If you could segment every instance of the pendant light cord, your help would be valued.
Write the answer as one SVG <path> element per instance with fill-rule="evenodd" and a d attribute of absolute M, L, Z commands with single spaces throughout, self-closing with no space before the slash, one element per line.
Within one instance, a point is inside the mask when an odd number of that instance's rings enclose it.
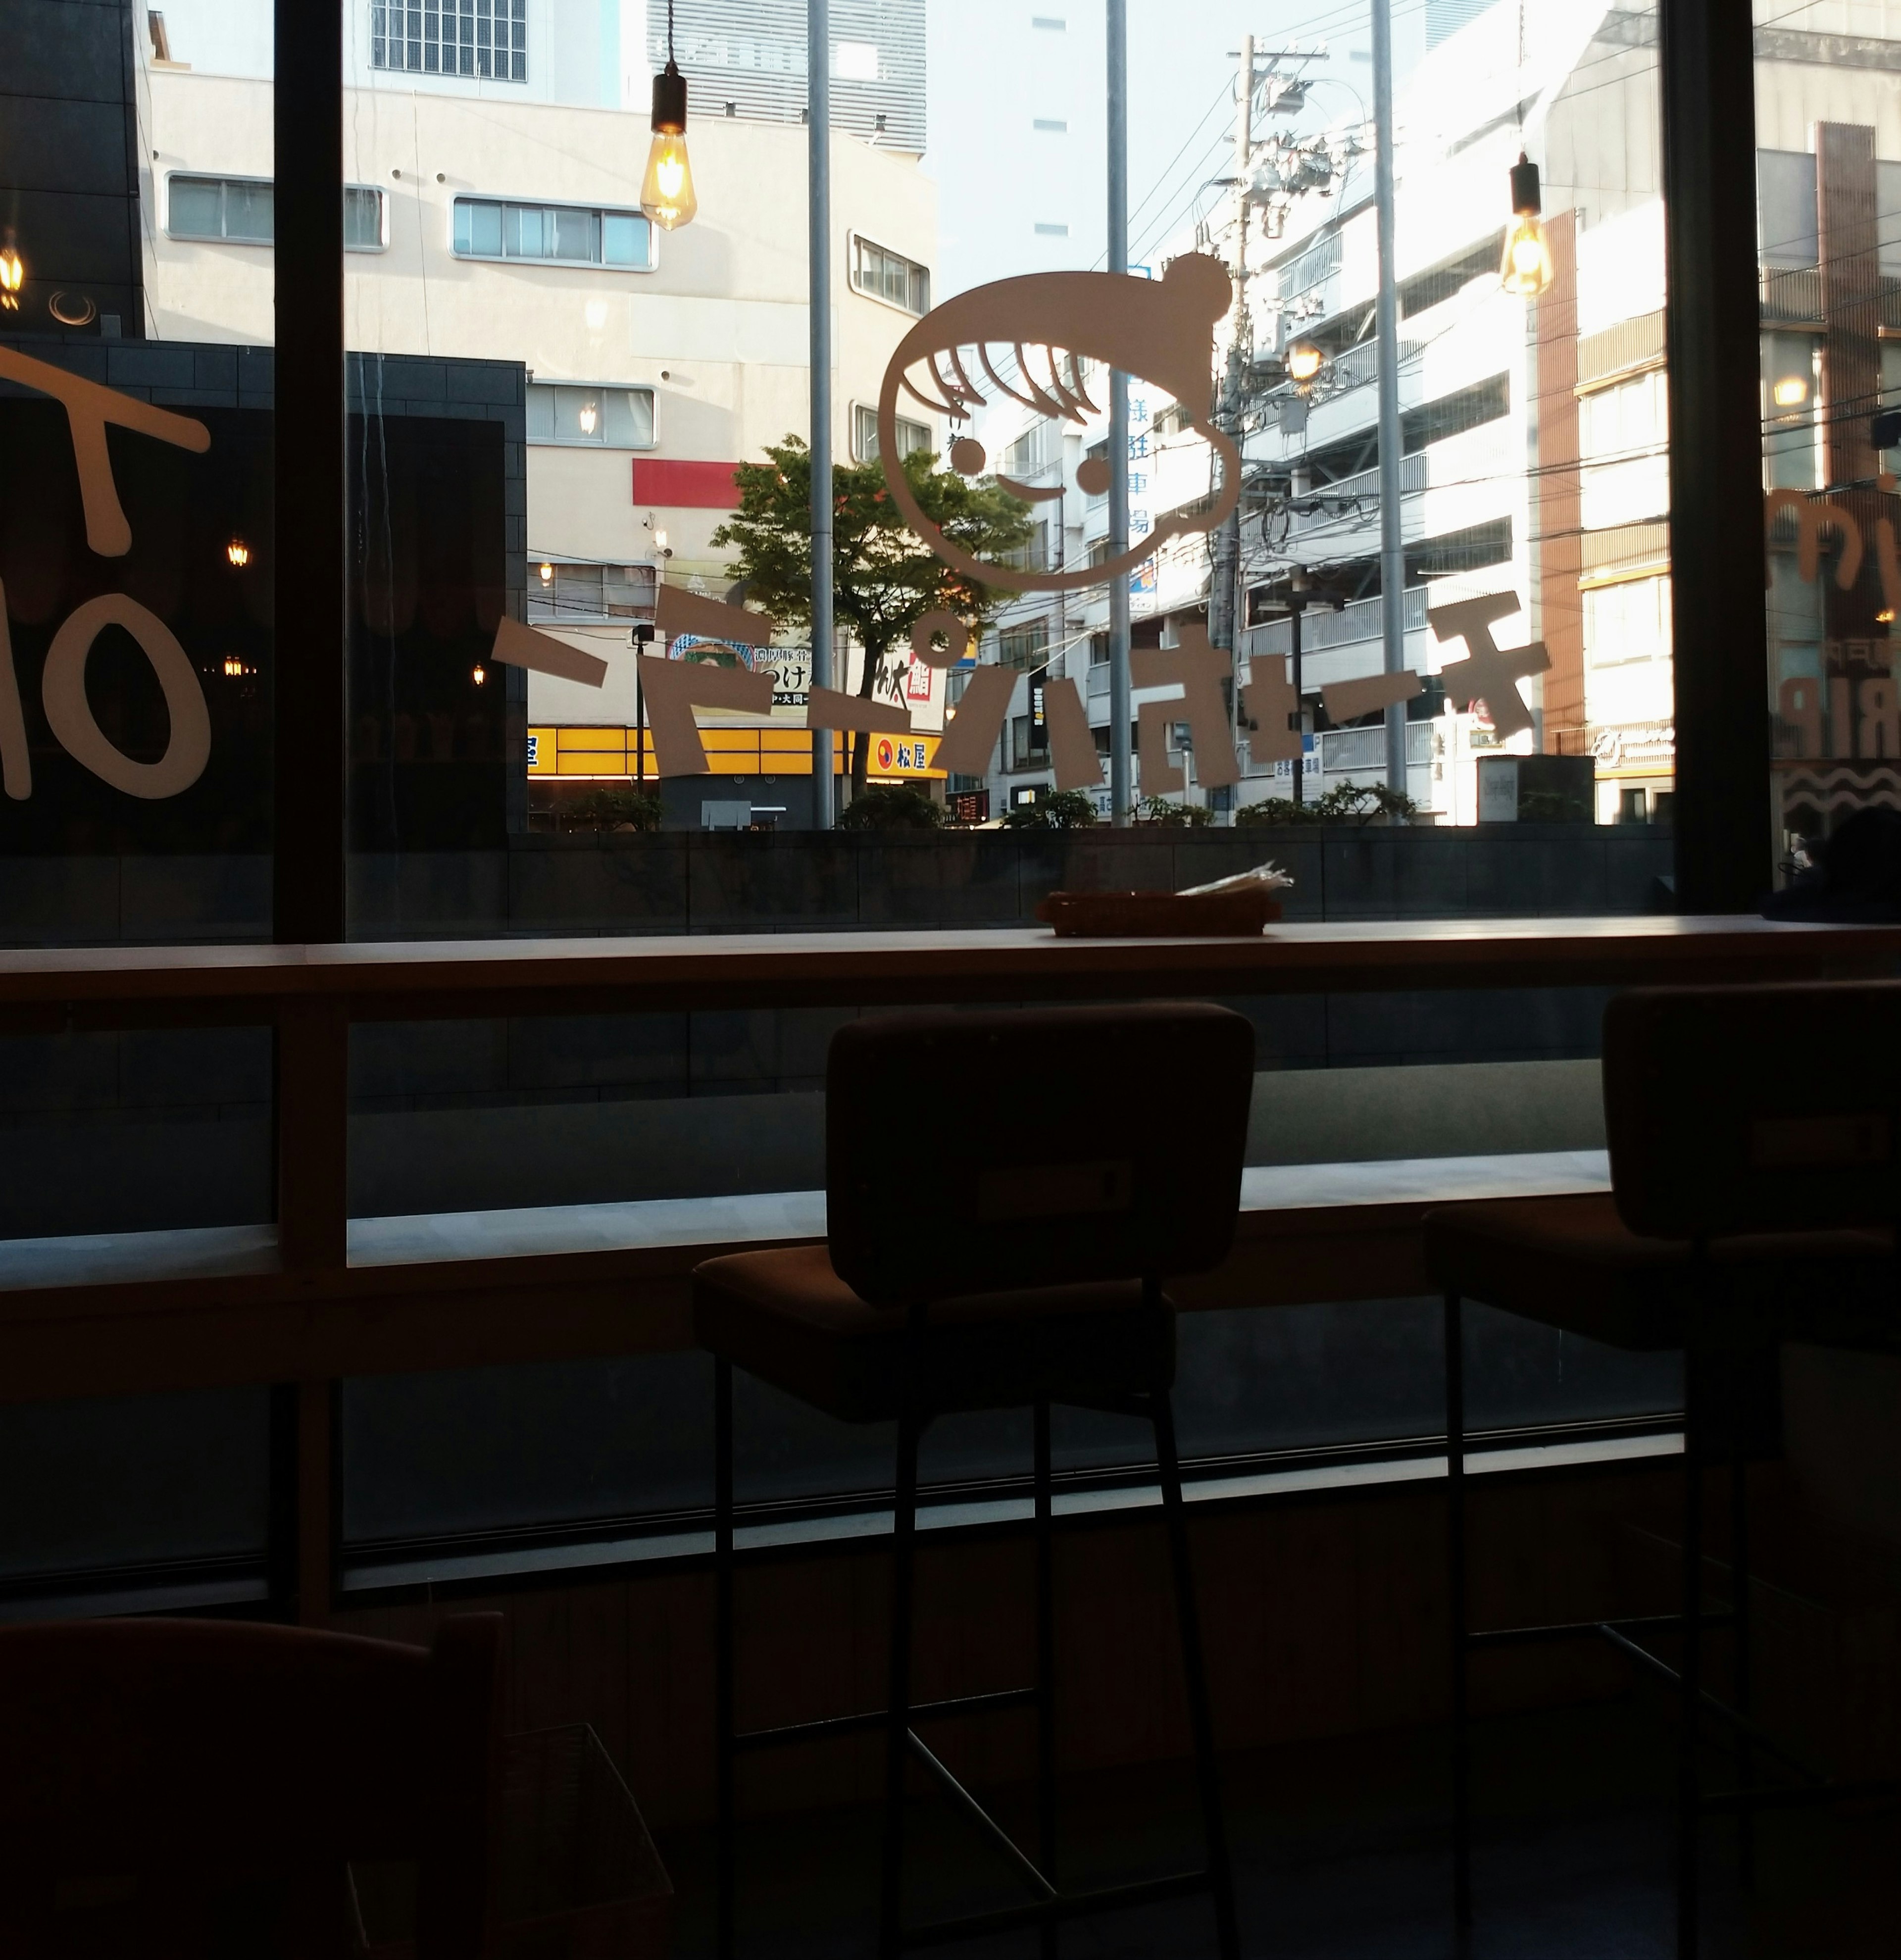
<path fill-rule="evenodd" d="M 669 65 L 672 66 L 675 60 L 674 35 L 674 0 L 668 0 L 667 16 L 667 49 Z M 1521 60 L 1522 62 L 1522 4 L 1521 8 Z"/>

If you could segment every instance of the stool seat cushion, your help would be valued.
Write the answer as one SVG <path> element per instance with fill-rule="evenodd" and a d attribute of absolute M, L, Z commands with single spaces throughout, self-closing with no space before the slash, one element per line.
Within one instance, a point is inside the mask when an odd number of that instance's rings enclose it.
<path fill-rule="evenodd" d="M 1685 1241 L 1639 1237 L 1623 1223 L 1610 1193 L 1456 1205 L 1429 1214 L 1426 1227 L 1428 1269 L 1442 1288 L 1523 1317 L 1630 1351 L 1680 1349 L 1692 1272 L 1691 1246 Z M 1881 1232 L 1844 1230 L 1728 1237 L 1711 1243 L 1709 1305 L 1714 1312 L 1747 1315 L 1759 1334 L 1825 1336 L 1828 1327 L 1895 1299 L 1891 1235 Z"/>
<path fill-rule="evenodd" d="M 1173 1310 L 1145 1306 L 1141 1282 L 1130 1280 L 978 1294 L 939 1301 L 929 1308 L 917 1375 L 923 1414 L 1022 1406 L 1041 1399 L 1087 1404 L 1169 1387 L 1174 1373 Z M 818 1244 L 727 1255 L 704 1262 L 693 1273 L 694 1330 L 699 1345 L 818 1409 L 850 1422 L 895 1420 L 901 1411 L 908 1361 L 906 1313 L 868 1305 L 834 1273 L 826 1246 Z"/>

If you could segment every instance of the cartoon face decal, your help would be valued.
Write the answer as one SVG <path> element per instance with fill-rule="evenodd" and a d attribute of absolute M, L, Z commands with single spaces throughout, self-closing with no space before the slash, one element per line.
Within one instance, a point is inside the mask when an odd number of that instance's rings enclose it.
<path fill-rule="evenodd" d="M 1209 420 L 1213 326 L 1232 304 L 1232 280 L 1218 259 L 1197 253 L 1174 260 L 1159 282 L 1120 275 L 1079 272 L 1035 274 L 994 282 L 955 296 L 927 315 L 901 341 L 885 372 L 879 406 L 879 450 L 888 488 L 912 528 L 952 569 L 981 584 L 1010 590 L 1072 590 L 1108 581 L 1132 571 L 1170 537 L 1213 530 L 1234 511 L 1240 494 L 1240 457 L 1232 441 Z M 1172 514 L 1112 560 L 1068 571 L 1035 571 L 981 561 L 951 541 L 921 511 L 900 466 L 896 416 L 901 390 L 933 412 L 958 420 L 993 398 L 984 386 L 1045 416 L 1081 427 L 1098 406 L 1086 393 L 1079 368 L 1085 358 L 1146 380 L 1180 404 L 1184 421 L 1206 438 L 1221 458 L 1220 488 L 1206 509 Z M 949 460 L 962 474 L 981 472 L 987 460 L 981 444 L 968 435 L 952 444 Z M 1077 487 L 1095 495 L 1109 486 L 1107 459 L 1088 459 L 1076 472 Z M 1036 486 L 1000 476 L 1000 487 L 1028 503 L 1061 496 L 1061 486 Z"/>

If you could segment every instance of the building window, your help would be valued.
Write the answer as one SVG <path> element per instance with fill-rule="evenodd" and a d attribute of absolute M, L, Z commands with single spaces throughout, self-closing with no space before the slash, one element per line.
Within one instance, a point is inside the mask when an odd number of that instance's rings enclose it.
<path fill-rule="evenodd" d="M 548 562 L 531 562 L 527 590 L 526 616 L 530 623 L 590 624 L 652 617 L 656 596 L 656 571 L 653 565 Z M 545 568 L 550 575 L 544 579 L 539 574 Z"/>
<path fill-rule="evenodd" d="M 1597 667 L 1667 659 L 1671 653 L 1670 581 L 1667 575 L 1627 580 L 1587 588 L 1582 593 L 1585 647 L 1591 666 Z"/>
<path fill-rule="evenodd" d="M 1036 222 L 1034 226 L 1035 234 L 1040 237 L 1067 237 L 1069 234 L 1069 226 L 1065 223 Z"/>
<path fill-rule="evenodd" d="M 372 0 L 372 66 L 379 68 L 517 82 L 526 81 L 526 0 Z"/>
<path fill-rule="evenodd" d="M 458 197 L 453 208 L 453 250 L 458 256 L 636 270 L 652 269 L 653 239 L 647 219 L 637 212 Z"/>
<path fill-rule="evenodd" d="M 1067 120 L 1055 119 L 1037 118 L 1033 119 L 1032 127 L 1035 132 L 1047 133 L 1067 133 L 1068 128 Z"/>
<path fill-rule="evenodd" d="M 274 187 L 271 180 L 216 177 L 173 173 L 168 178 L 168 234 L 174 238 L 265 245 L 274 243 Z M 348 251 L 380 251 L 386 244 L 386 202 L 382 190 L 373 186 L 348 186 L 344 192 L 344 243 Z"/>
<path fill-rule="evenodd" d="M 651 448 L 655 442 L 655 393 L 651 388 L 529 383 L 526 390 L 526 434 L 529 443 L 634 450 Z"/>
<path fill-rule="evenodd" d="M 1048 623 L 1047 619 L 1038 619 L 1006 628 L 999 634 L 998 664 L 1007 667 L 1025 670 L 1043 663 L 1048 645 Z"/>
<path fill-rule="evenodd" d="M 920 316 L 930 311 L 930 275 L 928 268 L 856 236 L 852 239 L 851 276 L 853 285 L 859 291 Z"/>
<path fill-rule="evenodd" d="M 344 240 L 345 250 L 380 251 L 387 247 L 386 201 L 381 189 L 372 187 L 348 186 L 345 189 Z"/>
<path fill-rule="evenodd" d="M 862 463 L 877 461 L 880 454 L 876 409 L 863 405 L 854 405 L 853 411 L 853 451 L 854 460 Z M 896 431 L 901 456 L 930 450 L 933 446 L 931 430 L 927 425 L 900 417 L 896 419 Z"/>

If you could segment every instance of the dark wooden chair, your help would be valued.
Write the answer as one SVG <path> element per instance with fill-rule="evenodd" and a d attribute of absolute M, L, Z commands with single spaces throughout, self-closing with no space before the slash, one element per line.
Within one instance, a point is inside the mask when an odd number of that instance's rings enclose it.
<path fill-rule="evenodd" d="M 1604 1021 L 1603 1069 L 1613 1192 L 1601 1197 L 1503 1201 L 1448 1208 L 1427 1220 L 1428 1264 L 1445 1292 L 1455 1916 L 1462 1930 L 1471 1920 L 1467 1676 L 1474 1653 L 1504 1644 L 1569 1637 L 1601 1638 L 1675 1688 L 1679 1698 L 1678 1953 L 1688 1960 L 1697 1952 L 1699 1820 L 1712 1809 L 1737 1815 L 1746 1867 L 1753 1812 L 1765 1805 L 1828 1796 L 1812 1775 L 1795 1787 L 1753 1788 L 1753 1764 L 1782 1753 L 1750 1718 L 1747 1462 L 1776 1449 L 1775 1348 L 1785 1334 L 1852 1343 L 1896 1322 L 1893 1228 L 1901 1203 L 1901 984 L 1886 982 L 1636 990 L 1613 1000 Z M 1629 1351 L 1680 1351 L 1684 1357 L 1684 1485 L 1680 1613 L 1566 1625 L 1473 1630 L 1468 1625 L 1463 1301 L 1468 1300 Z M 1731 1465 L 1731 1596 L 1726 1610 L 1703 1608 L 1705 1471 L 1724 1461 Z M 1705 1718 L 1722 1723 L 1734 1740 L 1739 1788 L 1705 1797 L 1699 1780 L 1700 1735 Z M 1725 1627 L 1734 1642 L 1733 1704 L 1708 1692 L 1702 1674 L 1702 1634 Z M 1660 1634 L 1680 1641 L 1680 1665 L 1671 1668 L 1647 1644 Z"/>
<path fill-rule="evenodd" d="M 446 1621 L 431 1650 L 276 1625 L 156 1619 L 31 1624 L 0 1631 L 0 1949 L 10 1955 L 138 1954 L 145 1960 L 269 1954 L 294 1960 L 338 1960 L 356 1950 L 348 1866 L 353 1861 L 414 1861 L 418 1866 L 417 1960 L 476 1960 L 488 1951 L 491 1878 L 499 1800 L 500 1616 L 482 1614 Z"/>
<path fill-rule="evenodd" d="M 863 1020 L 841 1030 L 829 1051 L 827 1103 L 828 1245 L 740 1255 L 707 1262 L 695 1274 L 695 1332 L 716 1358 L 719 1952 L 730 1956 L 734 1938 L 734 1776 L 740 1752 L 882 1727 L 886 1736 L 880 1952 L 1036 1925 L 1051 1953 L 1057 1922 L 1200 1890 L 1213 1894 L 1220 1952 L 1233 1960 L 1238 1939 L 1171 1408 L 1175 1340 L 1165 1279 L 1215 1267 L 1229 1251 L 1237 1214 L 1254 1058 L 1251 1026 L 1228 1010 L 1192 1004 L 916 1014 Z M 1152 1881 L 1064 1894 L 1055 1883 L 1054 1696 L 1050 1408 L 1057 1403 L 1140 1413 L 1153 1423 L 1206 1847 L 1205 1868 Z M 898 1429 L 888 1707 L 748 1735 L 733 1729 L 733 1370 L 736 1366 L 847 1423 L 895 1421 Z M 1038 1676 L 1035 1688 L 914 1705 L 911 1694 L 913 1573 L 919 1437 L 936 1415 L 1012 1406 L 1033 1408 Z M 906 1764 L 914 1757 L 1016 1872 L 1029 1896 L 1019 1908 L 907 1928 L 901 1912 Z M 1039 1844 L 1032 1862 L 917 1736 L 927 1720 L 1027 1706 L 1038 1714 Z M 971 1142 L 961 1166 L 898 1145 L 908 1122 Z"/>

